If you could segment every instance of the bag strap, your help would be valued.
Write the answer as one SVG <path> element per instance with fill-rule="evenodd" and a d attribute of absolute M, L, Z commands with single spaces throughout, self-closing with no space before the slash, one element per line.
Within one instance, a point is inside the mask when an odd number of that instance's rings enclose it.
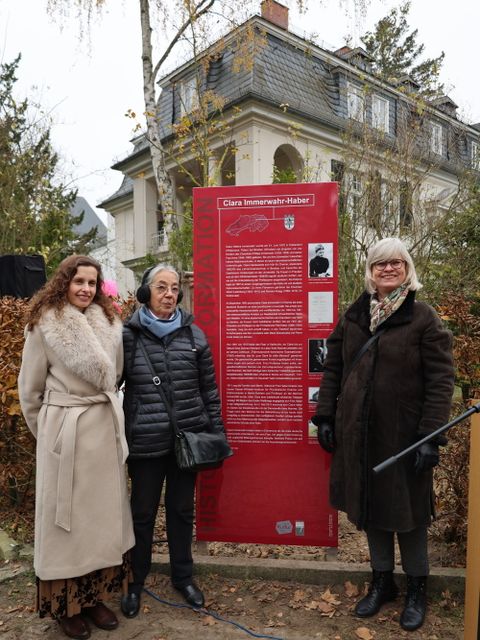
<path fill-rule="evenodd" d="M 359 361 L 368 349 L 379 337 L 385 330 L 387 328 L 383 327 L 376 331 L 376 333 L 371 336 L 363 345 L 357 353 L 352 361 L 343 381 L 343 386 L 355 366 Z"/>
<path fill-rule="evenodd" d="M 138 343 L 145 357 L 145 360 L 150 370 L 152 377 L 152 381 L 154 385 L 162 399 L 168 414 L 171 423 L 174 431 L 178 437 L 181 433 L 177 426 L 176 421 L 173 416 L 172 408 L 168 400 L 167 395 L 164 389 L 160 378 L 155 371 L 152 363 L 142 339 L 140 335 L 138 337 Z"/>

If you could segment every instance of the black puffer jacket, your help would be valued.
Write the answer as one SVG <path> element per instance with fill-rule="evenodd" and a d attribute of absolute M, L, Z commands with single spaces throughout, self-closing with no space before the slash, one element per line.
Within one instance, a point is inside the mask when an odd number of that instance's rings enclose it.
<path fill-rule="evenodd" d="M 171 401 L 173 416 L 179 429 L 187 431 L 223 430 L 219 395 L 216 383 L 214 367 L 210 349 L 203 331 L 193 323 L 193 316 L 182 309 L 182 326 L 161 340 L 140 324 L 138 309 L 125 324 L 123 332 L 124 354 L 124 405 L 126 433 L 131 458 L 146 457 L 159 457 L 168 454 L 173 448 L 173 430 L 168 413 L 160 395 L 152 380 L 152 376 L 143 352 L 138 342 L 141 337 L 156 373 L 160 377 L 163 387 Z"/>

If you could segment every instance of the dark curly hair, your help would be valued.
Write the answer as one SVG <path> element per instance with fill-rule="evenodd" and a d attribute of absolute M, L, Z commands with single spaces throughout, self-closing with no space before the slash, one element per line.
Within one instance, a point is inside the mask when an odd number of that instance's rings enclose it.
<path fill-rule="evenodd" d="M 97 283 L 96 292 L 92 301 L 101 307 L 110 323 L 113 323 L 115 315 L 112 303 L 108 296 L 104 294 L 102 289 L 103 281 L 103 277 L 101 265 L 94 259 L 90 256 L 78 255 L 73 255 L 66 258 L 61 262 L 53 275 L 49 280 L 34 296 L 31 301 L 27 322 L 28 329 L 32 330 L 39 320 L 46 309 L 55 309 L 58 313 L 68 302 L 68 290 L 71 282 L 77 272 L 79 266 L 91 266 L 95 268 L 97 272 Z"/>

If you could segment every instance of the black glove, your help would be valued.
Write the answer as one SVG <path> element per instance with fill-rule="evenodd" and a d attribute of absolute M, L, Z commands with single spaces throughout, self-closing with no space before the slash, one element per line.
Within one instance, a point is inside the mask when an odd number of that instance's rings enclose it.
<path fill-rule="evenodd" d="M 431 469 L 439 463 L 439 452 L 438 445 L 427 442 L 420 445 L 416 452 L 414 467 L 416 474 L 421 473 Z"/>
<path fill-rule="evenodd" d="M 329 453 L 333 453 L 336 446 L 334 425 L 326 422 L 321 422 L 317 427 L 317 437 L 320 445 L 325 451 Z"/>

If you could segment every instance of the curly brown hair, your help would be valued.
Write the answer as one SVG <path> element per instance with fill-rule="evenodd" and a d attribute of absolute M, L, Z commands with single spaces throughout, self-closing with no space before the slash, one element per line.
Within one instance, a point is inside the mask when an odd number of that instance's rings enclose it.
<path fill-rule="evenodd" d="M 46 309 L 55 309 L 58 313 L 68 302 L 68 290 L 71 282 L 80 266 L 93 266 L 97 272 L 97 285 L 95 294 L 92 301 L 101 307 L 110 323 L 114 321 L 115 313 L 111 300 L 103 292 L 103 277 L 101 265 L 96 260 L 89 256 L 79 255 L 72 255 L 62 261 L 53 275 L 49 280 L 34 296 L 31 301 L 27 321 L 28 330 L 32 330 L 39 320 Z"/>

